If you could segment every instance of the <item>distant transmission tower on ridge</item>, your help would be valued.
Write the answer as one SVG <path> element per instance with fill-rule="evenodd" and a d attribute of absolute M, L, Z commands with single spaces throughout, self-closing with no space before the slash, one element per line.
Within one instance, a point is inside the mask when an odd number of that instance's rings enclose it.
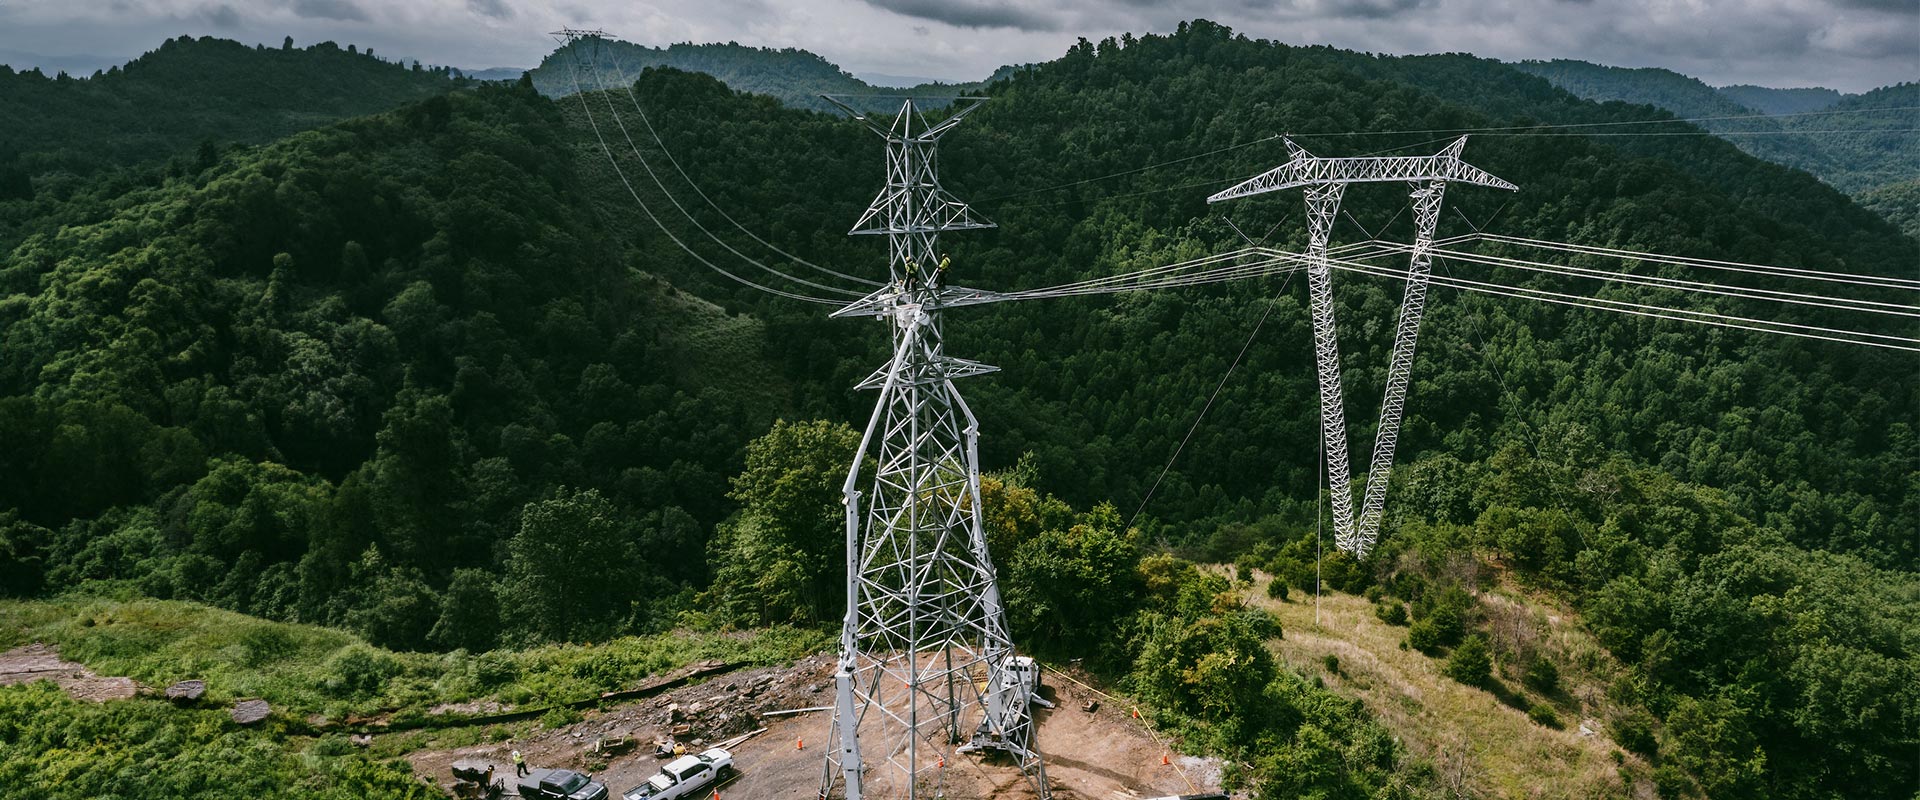
<path fill-rule="evenodd" d="M 940 311 L 983 294 L 945 285 L 945 257 L 936 247 L 940 233 L 994 227 L 939 186 L 935 159 L 937 142 L 986 98 L 957 98 L 955 113 L 930 126 L 909 98 L 886 128 L 831 96 L 827 98 L 886 140 L 886 186 L 852 228 L 851 235 L 882 235 L 887 239 L 890 279 L 885 286 L 834 313 L 838 317 L 872 317 L 889 323 L 893 347 L 890 361 L 859 385 L 881 392 L 844 485 L 848 560 L 848 604 L 841 639 L 830 747 L 821 778 L 820 798 L 841 786 L 847 799 L 944 797 L 946 772 L 959 753 L 990 749 L 1010 754 L 1040 799 L 1050 797 L 1031 712 L 1036 664 L 1014 653 L 984 535 L 977 447 L 978 423 L 952 382 L 997 368 L 944 354 Z M 862 462 L 871 454 L 877 467 L 863 493 Z"/>

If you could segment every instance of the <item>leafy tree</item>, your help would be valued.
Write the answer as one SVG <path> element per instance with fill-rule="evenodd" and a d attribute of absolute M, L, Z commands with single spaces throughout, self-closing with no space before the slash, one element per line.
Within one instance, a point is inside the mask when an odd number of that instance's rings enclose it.
<path fill-rule="evenodd" d="M 43 553 L 51 537 L 51 531 L 18 519 L 17 511 L 0 512 L 0 586 L 5 595 L 17 597 L 32 597 L 40 591 L 44 575 Z"/>
<path fill-rule="evenodd" d="M 508 543 L 507 575 L 501 588 L 501 612 L 506 629 L 522 640 L 581 641 L 607 637 L 632 615 L 639 600 L 630 575 L 637 557 L 631 525 L 596 489 L 564 490 L 553 498 L 529 503 L 522 513 L 521 528 Z"/>
<path fill-rule="evenodd" d="M 1141 557 L 1126 533 L 1121 530 L 1117 511 L 1109 504 L 1096 508 L 1067 530 L 1049 530 L 1020 545 L 1013 555 L 1002 582 L 1013 633 L 1042 653 L 1083 654 L 1107 652 L 1117 644 L 1114 631 L 1141 602 L 1141 589 L 1135 567 Z"/>
<path fill-rule="evenodd" d="M 470 652 L 483 652 L 491 649 L 500 639 L 501 616 L 494 575 L 484 570 L 468 568 L 455 571 L 441 603 L 441 615 L 427 635 L 428 641 L 436 647 L 447 649 L 464 649 Z"/>
<path fill-rule="evenodd" d="M 711 593 L 744 622 L 805 622 L 837 619 L 845 610 L 846 513 L 839 493 L 860 438 L 849 426 L 821 421 L 794 423 L 778 420 L 770 431 L 747 446 L 745 469 L 733 479 L 731 497 L 741 504 L 740 513 L 723 527 L 714 544 L 715 580 Z"/>
<path fill-rule="evenodd" d="M 1147 623 L 1152 626 L 1135 666 L 1135 677 L 1144 696 L 1154 703 L 1215 722 L 1257 715 L 1265 686 L 1275 678 L 1277 668 L 1250 618 L 1236 614 L 1190 621 L 1162 618 Z"/>

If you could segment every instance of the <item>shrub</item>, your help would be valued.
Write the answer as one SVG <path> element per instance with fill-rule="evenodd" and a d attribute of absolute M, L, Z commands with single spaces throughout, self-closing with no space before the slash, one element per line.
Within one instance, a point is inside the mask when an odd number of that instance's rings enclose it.
<path fill-rule="evenodd" d="M 1436 605 L 1422 616 L 1420 621 L 1429 625 L 1436 642 L 1442 646 L 1452 646 L 1458 644 L 1466 631 L 1461 608 L 1451 603 Z"/>
<path fill-rule="evenodd" d="M 1557 668 L 1551 660 L 1537 654 L 1530 659 L 1523 676 L 1524 683 L 1529 687 L 1543 694 L 1552 694 L 1559 689 L 1559 677 Z"/>
<path fill-rule="evenodd" d="M 1289 600 L 1289 588 L 1285 581 L 1277 575 L 1269 584 L 1266 591 L 1269 597 L 1285 602 Z"/>
<path fill-rule="evenodd" d="M 1627 750 L 1651 758 L 1657 755 L 1658 745 L 1653 730 L 1653 720 L 1645 711 L 1634 711 L 1613 718 L 1609 723 L 1609 733 L 1616 743 Z"/>
<path fill-rule="evenodd" d="M 475 658 L 472 665 L 474 679 L 483 688 L 491 689 L 512 682 L 520 676 L 520 667 L 508 654 L 497 652 L 488 652 Z"/>
<path fill-rule="evenodd" d="M 1235 569 L 1236 582 L 1248 584 L 1254 582 L 1256 565 L 1250 556 L 1245 556 L 1235 563 Z"/>
<path fill-rule="evenodd" d="M 1328 673 L 1337 675 L 1341 674 L 1340 669 L 1340 663 L 1337 655 L 1331 654 L 1326 654 L 1322 660 L 1324 666 Z"/>
<path fill-rule="evenodd" d="M 402 664 L 393 655 L 362 645 L 351 645 L 341 650 L 328 660 L 323 687 L 328 693 L 339 697 L 364 698 L 376 695 L 384 688 L 387 681 L 402 671 Z"/>
<path fill-rule="evenodd" d="M 353 752 L 353 746 L 345 737 L 337 734 L 332 734 L 320 738 L 314 741 L 308 751 L 311 755 L 327 757 L 334 757 L 346 755 Z"/>
<path fill-rule="evenodd" d="M 1437 629 L 1430 619 L 1423 619 L 1413 623 L 1409 630 L 1406 642 L 1411 647 L 1429 655 L 1434 655 L 1441 644 L 1441 638 Z"/>
<path fill-rule="evenodd" d="M 1447 676 L 1464 684 L 1479 687 L 1485 686 L 1490 678 L 1491 660 L 1486 640 L 1483 636 L 1476 634 L 1469 637 L 1449 656 L 1443 670 Z"/>
<path fill-rule="evenodd" d="M 1693 782 L 1679 765 L 1670 763 L 1661 765 L 1654 771 L 1653 780 L 1659 797 L 1665 800 L 1679 800 L 1693 795 Z"/>
<path fill-rule="evenodd" d="M 1556 714 L 1550 705 L 1543 703 L 1535 705 L 1527 711 L 1529 719 L 1536 723 L 1549 728 L 1560 729 L 1562 726 Z"/>
<path fill-rule="evenodd" d="M 560 706 L 551 709 L 541 716 L 540 723 L 545 729 L 554 730 L 582 721 L 584 717 L 583 713 L 576 709 Z"/>
<path fill-rule="evenodd" d="M 1403 626 L 1408 624 L 1408 613 L 1403 603 L 1389 600 L 1389 601 L 1375 605 L 1375 615 L 1388 625 Z"/>

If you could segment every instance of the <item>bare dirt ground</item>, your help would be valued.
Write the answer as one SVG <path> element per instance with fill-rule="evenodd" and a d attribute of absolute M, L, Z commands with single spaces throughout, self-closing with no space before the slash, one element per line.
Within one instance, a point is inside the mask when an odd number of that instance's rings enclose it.
<path fill-rule="evenodd" d="M 73 698 L 98 702 L 135 697 L 141 687 L 129 677 L 103 677 L 80 664 L 60 660 L 56 648 L 42 643 L 31 643 L 0 654 L 0 685 L 30 683 L 39 680 L 52 680 Z"/>
<path fill-rule="evenodd" d="M 417 772 L 448 787 L 454 760 L 494 761 L 499 775 L 512 776 L 510 749 L 519 748 L 531 766 L 591 771 L 616 795 L 644 782 L 664 762 L 654 757 L 652 743 L 679 727 L 678 740 L 693 752 L 736 735 L 766 729 L 731 749 L 739 773 L 718 789 L 720 797 L 759 800 L 814 800 L 818 794 L 831 720 L 830 710 L 766 717 L 767 712 L 825 706 L 832 702 L 834 658 L 818 654 L 786 668 L 774 667 L 737 671 L 654 698 L 591 712 L 582 722 L 559 729 L 539 731 L 513 743 L 483 744 L 447 750 L 420 750 L 406 756 Z M 1057 708 L 1039 710 L 1040 743 L 1054 797 L 1064 800 L 1126 800 L 1218 790 L 1219 763 L 1183 756 L 1164 748 L 1127 708 L 1105 698 L 1094 712 L 1083 710 L 1093 691 L 1050 674 L 1046 687 Z M 1017 800 L 1036 796 L 1017 770 L 1004 760 L 982 755 L 963 755 L 951 758 L 941 775 L 945 796 L 954 800 Z M 635 751 L 607 759 L 590 751 L 600 737 L 628 737 L 640 743 Z M 605 761 L 604 769 L 587 770 Z"/>

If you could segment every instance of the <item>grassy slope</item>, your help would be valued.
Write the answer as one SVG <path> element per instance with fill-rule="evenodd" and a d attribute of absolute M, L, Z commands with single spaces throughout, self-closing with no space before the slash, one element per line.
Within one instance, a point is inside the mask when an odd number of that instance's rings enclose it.
<path fill-rule="evenodd" d="M 515 705 L 539 705 L 577 700 L 633 685 L 645 677 L 708 658 L 771 664 L 818 651 L 826 642 L 818 633 L 778 628 L 740 634 L 675 633 L 618 639 L 603 643 L 549 645 L 529 650 L 436 654 L 394 652 L 372 647 L 353 634 L 316 626 L 273 622 L 193 603 L 144 599 L 61 598 L 47 601 L 0 601 L 0 650 L 35 640 L 55 644 L 65 659 L 83 664 L 104 675 L 125 675 L 153 688 L 190 678 L 206 679 L 210 703 L 225 703 L 240 697 L 262 697 L 294 719 L 317 713 L 335 718 L 390 710 L 398 719 L 442 703 L 495 701 Z"/>
<path fill-rule="evenodd" d="M 1246 592 L 1248 602 L 1276 614 L 1286 635 L 1270 643 L 1280 660 L 1300 674 L 1320 677 L 1333 691 L 1357 698 L 1417 756 L 1431 760 L 1441 786 L 1476 796 L 1530 798 L 1581 798 L 1622 795 L 1628 780 L 1651 792 L 1645 759 L 1621 750 L 1608 739 L 1602 722 L 1612 708 L 1605 691 L 1619 667 L 1585 631 L 1572 611 L 1507 588 L 1480 596 L 1497 632 L 1540 638 L 1560 669 L 1562 689 L 1548 699 L 1523 690 L 1506 664 L 1494 665 L 1500 694 L 1460 684 L 1440 672 L 1445 660 L 1402 647 L 1408 629 L 1381 621 L 1366 598 L 1334 592 L 1322 595 L 1319 602 L 1320 623 L 1316 626 L 1314 597 L 1296 592 L 1286 603 L 1265 595 L 1270 576 L 1262 575 Z M 1563 727 L 1556 729 L 1533 722 L 1511 699 L 1526 693 L 1526 702 L 1551 704 Z M 1329 654 L 1338 657 L 1339 675 L 1328 671 L 1324 661 Z M 1581 735 L 1582 718 L 1594 733 Z M 1615 763 L 1615 752 L 1623 757 L 1625 766 Z"/>

